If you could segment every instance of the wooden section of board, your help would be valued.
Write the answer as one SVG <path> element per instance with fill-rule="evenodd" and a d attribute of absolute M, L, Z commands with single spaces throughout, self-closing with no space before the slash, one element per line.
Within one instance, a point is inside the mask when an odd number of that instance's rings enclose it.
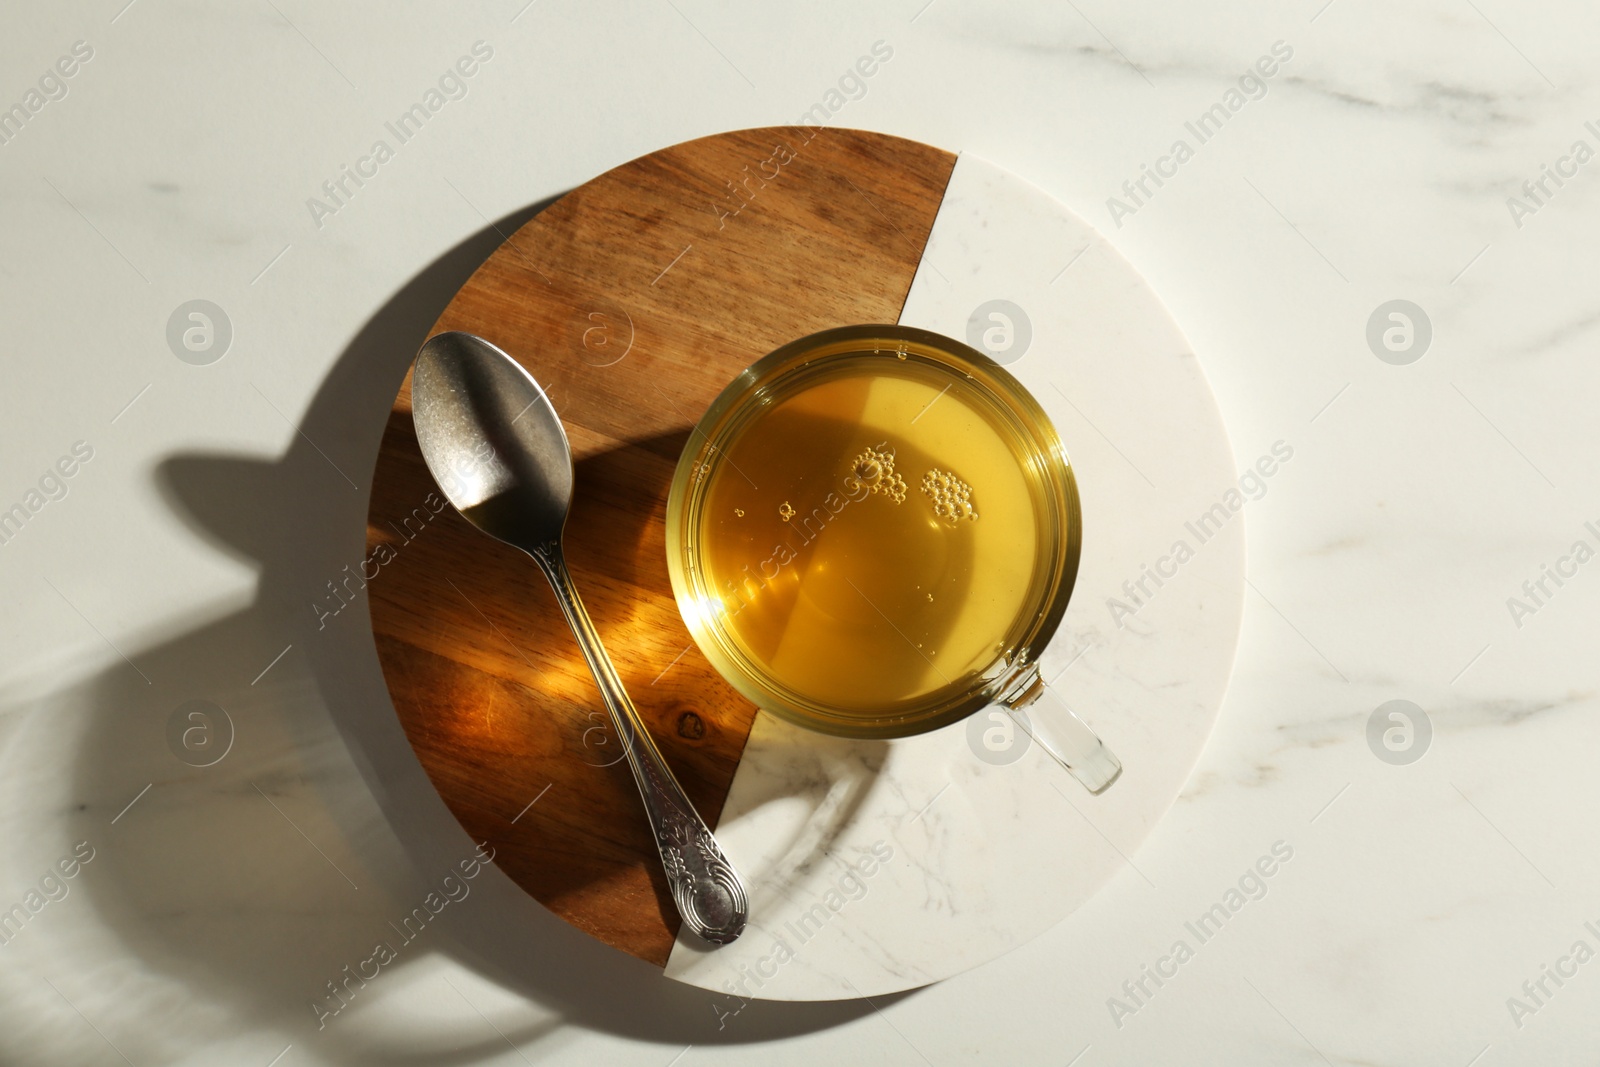
<path fill-rule="evenodd" d="M 570 568 L 619 672 L 668 761 L 708 823 L 715 825 L 755 713 L 694 648 L 672 598 L 664 551 L 664 509 L 672 472 L 695 421 L 736 373 L 780 344 L 835 325 L 897 321 L 956 157 L 917 142 L 853 130 L 770 128 L 718 135 L 666 149 L 616 168 L 562 198 L 509 237 L 460 291 L 434 328 L 480 334 L 520 360 L 548 391 L 566 426 L 577 466 L 575 503 L 565 535 Z M 500 868 L 559 916 L 611 945 L 664 965 L 679 926 L 631 775 L 620 755 L 595 686 L 543 578 L 527 557 L 477 532 L 442 501 L 421 459 L 410 419 L 409 376 L 390 414 L 375 472 L 368 528 L 370 613 L 393 703 L 418 758 L 450 809 L 474 839 L 491 842 Z"/>

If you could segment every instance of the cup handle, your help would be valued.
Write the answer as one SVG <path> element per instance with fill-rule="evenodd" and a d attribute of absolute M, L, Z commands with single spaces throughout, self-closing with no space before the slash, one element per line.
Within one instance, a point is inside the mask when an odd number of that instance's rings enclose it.
<path fill-rule="evenodd" d="M 1013 720 L 1054 759 L 1069 772 L 1092 794 L 1100 794 L 1116 781 L 1123 769 L 1120 761 L 1092 730 L 1075 714 L 1062 697 L 1047 685 L 1039 682 L 1006 707 L 1010 713 L 1026 709 L 1028 714 L 1025 718 L 1012 714 Z"/>

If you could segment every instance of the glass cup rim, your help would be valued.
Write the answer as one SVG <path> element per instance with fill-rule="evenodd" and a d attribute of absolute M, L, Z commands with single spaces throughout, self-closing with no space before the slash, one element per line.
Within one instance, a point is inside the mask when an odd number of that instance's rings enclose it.
<path fill-rule="evenodd" d="M 923 733 L 959 720 L 1028 683 L 1037 671 L 1037 657 L 1054 634 L 1066 610 L 1076 580 L 1082 541 L 1081 509 L 1073 469 L 1053 424 L 1031 392 L 986 354 L 945 335 L 911 326 L 868 323 L 827 329 L 785 343 L 742 370 L 715 398 L 689 435 L 674 472 L 668 496 L 665 539 L 669 574 L 679 611 L 696 645 L 728 683 L 763 710 L 808 729 L 839 736 L 886 739 Z M 699 605 L 707 597 L 690 558 L 686 524 L 696 519 L 697 486 L 711 482 L 706 476 L 717 462 L 717 442 L 729 426 L 741 431 L 755 415 L 746 410 L 770 397 L 782 382 L 811 363 L 799 357 L 839 346 L 883 340 L 890 351 L 901 345 L 925 355 L 929 349 L 945 367 L 958 368 L 980 384 L 1034 437 L 1032 453 L 1044 461 L 1047 485 L 1060 511 L 1051 587 L 1035 602 L 1042 605 L 1025 639 L 944 702 L 909 713 L 887 711 L 878 717 L 840 710 L 829 712 L 818 702 L 789 691 L 732 651 L 723 626 Z M 865 349 L 840 349 L 840 356 Z"/>

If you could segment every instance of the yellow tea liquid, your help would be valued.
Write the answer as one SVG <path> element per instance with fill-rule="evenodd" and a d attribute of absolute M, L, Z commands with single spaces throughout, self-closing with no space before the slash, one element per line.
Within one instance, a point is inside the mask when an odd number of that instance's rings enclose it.
<path fill-rule="evenodd" d="M 1038 481 L 1043 464 L 985 390 L 960 372 L 890 350 L 839 357 L 779 397 L 725 440 L 700 475 L 707 479 L 696 538 L 711 613 L 757 671 L 806 701 L 861 715 L 877 715 L 914 704 L 947 687 L 968 688 L 1036 620 L 1059 532 Z"/>

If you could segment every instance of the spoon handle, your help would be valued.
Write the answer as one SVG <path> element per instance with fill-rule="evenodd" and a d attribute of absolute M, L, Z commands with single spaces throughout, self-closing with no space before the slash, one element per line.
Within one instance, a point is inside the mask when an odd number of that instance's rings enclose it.
<path fill-rule="evenodd" d="M 702 939 L 719 945 L 734 941 L 745 928 L 748 910 L 746 895 L 738 875 L 668 767 L 628 695 L 575 588 L 559 541 L 550 541 L 529 552 L 548 579 L 592 673 L 632 769 L 647 812 L 675 904 L 690 929 Z"/>

